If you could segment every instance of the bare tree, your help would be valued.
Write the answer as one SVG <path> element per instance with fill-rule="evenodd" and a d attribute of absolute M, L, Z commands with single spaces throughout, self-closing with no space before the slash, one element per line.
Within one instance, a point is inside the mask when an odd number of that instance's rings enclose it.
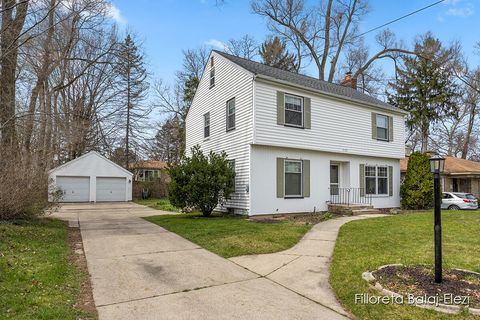
<path fill-rule="evenodd" d="M 258 44 L 254 38 L 248 35 L 244 35 L 244 36 L 237 40 L 235 39 L 231 39 L 227 42 L 225 51 L 230 54 L 243 58 L 247 59 L 252 60 L 258 55 L 258 51 L 259 47 Z"/>
<path fill-rule="evenodd" d="M 17 69 L 20 35 L 25 23 L 28 10 L 29 1 L 24 1 L 17 4 L 15 0 L 3 0 L 1 9 L 0 50 L 0 123 L 1 145 L 6 147 L 13 146 L 16 142 L 15 126 L 16 90 L 16 73 Z"/>
<path fill-rule="evenodd" d="M 333 82 L 338 65 L 344 52 L 349 48 L 356 47 L 361 41 L 361 36 L 359 32 L 359 23 L 361 19 L 368 11 L 368 4 L 366 0 L 327 0 L 321 1 L 319 6 L 315 7 L 307 6 L 304 0 L 253 0 L 251 5 L 253 12 L 267 18 L 269 27 L 274 33 L 278 33 L 290 40 L 293 46 L 297 48 L 300 57 L 302 56 L 300 46 L 305 49 L 316 66 L 318 71 L 318 78 L 329 82 Z M 382 45 L 379 51 L 365 59 L 363 64 L 358 66 L 353 72 L 353 78 L 357 79 L 366 72 L 376 60 L 384 58 L 391 58 L 393 53 L 413 53 L 403 48 L 395 46 L 394 42 L 389 39 L 379 39 Z"/>

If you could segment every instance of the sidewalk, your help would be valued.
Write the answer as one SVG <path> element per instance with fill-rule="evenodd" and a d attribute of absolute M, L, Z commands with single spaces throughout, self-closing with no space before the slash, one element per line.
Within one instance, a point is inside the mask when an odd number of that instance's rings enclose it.
<path fill-rule="evenodd" d="M 383 216 L 383 215 L 370 214 L 348 217 L 343 217 L 326 221 L 315 225 L 302 239 L 299 243 L 292 248 L 282 252 L 270 254 L 243 256 L 230 258 L 231 261 L 252 271 L 311 300 L 316 302 L 337 313 L 347 317 L 351 317 L 342 307 L 337 300 L 333 291 L 329 283 L 329 266 L 339 229 L 344 224 L 350 221 Z"/>

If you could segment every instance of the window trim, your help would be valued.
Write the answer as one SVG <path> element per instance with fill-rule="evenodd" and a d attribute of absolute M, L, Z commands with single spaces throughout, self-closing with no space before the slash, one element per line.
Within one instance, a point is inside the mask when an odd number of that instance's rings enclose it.
<path fill-rule="evenodd" d="M 204 139 L 205 139 L 209 138 L 211 134 L 210 130 L 211 126 L 210 122 L 211 122 L 210 116 L 210 112 L 208 112 L 203 115 L 204 124 L 203 127 L 203 131 Z M 206 123 L 207 115 L 208 117 L 208 125 L 207 127 Z M 208 135 L 206 135 L 206 128 L 208 127 L 208 131 Z"/>
<path fill-rule="evenodd" d="M 228 132 L 234 130 L 236 127 L 236 104 L 235 97 L 234 97 L 226 101 L 226 132 Z M 229 117 L 233 115 L 234 117 L 234 123 L 233 127 L 229 127 Z M 229 114 L 229 103 L 230 103 L 233 102 L 234 110 L 233 114 Z"/>
<path fill-rule="evenodd" d="M 390 131 L 389 116 L 382 114 L 375 113 L 375 124 L 376 136 L 376 140 L 383 141 L 390 141 L 389 137 L 390 135 Z M 377 126 L 377 119 L 379 116 L 382 117 L 384 117 L 386 122 L 386 128 L 384 128 Z M 386 129 L 386 138 L 383 138 L 379 137 L 378 132 L 378 128 Z"/>
<path fill-rule="evenodd" d="M 302 96 L 292 94 L 288 93 L 284 93 L 284 111 L 283 109 L 284 115 L 284 126 L 288 127 L 301 128 L 303 129 L 305 126 L 305 116 L 304 97 Z M 300 98 L 301 102 L 301 118 L 302 122 L 301 125 L 298 125 L 287 123 L 286 120 L 287 119 L 286 114 L 287 111 L 286 104 L 287 104 L 286 99 L 287 95 L 288 96 L 296 98 Z M 289 111 L 293 112 L 297 112 L 299 111 L 291 110 L 287 110 Z"/>
<path fill-rule="evenodd" d="M 283 173 L 284 185 L 284 198 L 292 199 L 299 198 L 304 198 L 303 182 L 304 180 L 303 164 L 303 160 L 295 159 L 284 159 Z M 287 162 L 293 162 L 300 163 L 300 178 L 301 176 L 300 183 L 300 194 L 298 195 L 287 195 L 286 192 L 287 183 L 286 182 L 286 168 Z"/>
<path fill-rule="evenodd" d="M 365 164 L 364 171 L 364 177 L 365 195 L 372 196 L 377 196 L 381 197 L 385 196 L 389 196 L 390 180 L 389 174 L 388 171 L 388 165 L 371 165 Z M 367 178 L 373 178 L 373 176 L 367 176 L 367 167 L 371 167 L 375 168 L 375 193 L 367 193 Z M 387 181 L 387 188 L 386 193 L 378 193 L 379 187 L 379 178 L 382 179 L 386 179 Z M 379 177 L 378 172 L 378 168 L 385 168 L 386 170 L 386 176 L 384 177 Z"/>

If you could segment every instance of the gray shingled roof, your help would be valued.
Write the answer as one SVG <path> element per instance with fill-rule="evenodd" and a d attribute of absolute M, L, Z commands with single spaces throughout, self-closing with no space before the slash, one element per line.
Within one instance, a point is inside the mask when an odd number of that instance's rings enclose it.
<path fill-rule="evenodd" d="M 352 88 L 324 81 L 311 77 L 287 71 L 235 56 L 215 50 L 213 51 L 252 73 L 296 85 L 313 89 L 329 95 L 333 95 L 356 101 L 363 102 L 374 105 L 381 108 L 399 112 L 403 112 L 402 110 Z"/>

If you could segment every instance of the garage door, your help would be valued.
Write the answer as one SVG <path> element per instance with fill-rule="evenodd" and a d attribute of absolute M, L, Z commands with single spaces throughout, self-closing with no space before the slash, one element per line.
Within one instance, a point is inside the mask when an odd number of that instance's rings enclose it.
<path fill-rule="evenodd" d="M 63 191 L 63 196 L 61 202 L 89 202 L 90 178 L 88 177 L 80 177 L 60 176 L 56 176 L 56 185 L 58 189 Z"/>
<path fill-rule="evenodd" d="M 102 177 L 96 177 L 96 201 L 126 201 L 126 178 Z"/>

